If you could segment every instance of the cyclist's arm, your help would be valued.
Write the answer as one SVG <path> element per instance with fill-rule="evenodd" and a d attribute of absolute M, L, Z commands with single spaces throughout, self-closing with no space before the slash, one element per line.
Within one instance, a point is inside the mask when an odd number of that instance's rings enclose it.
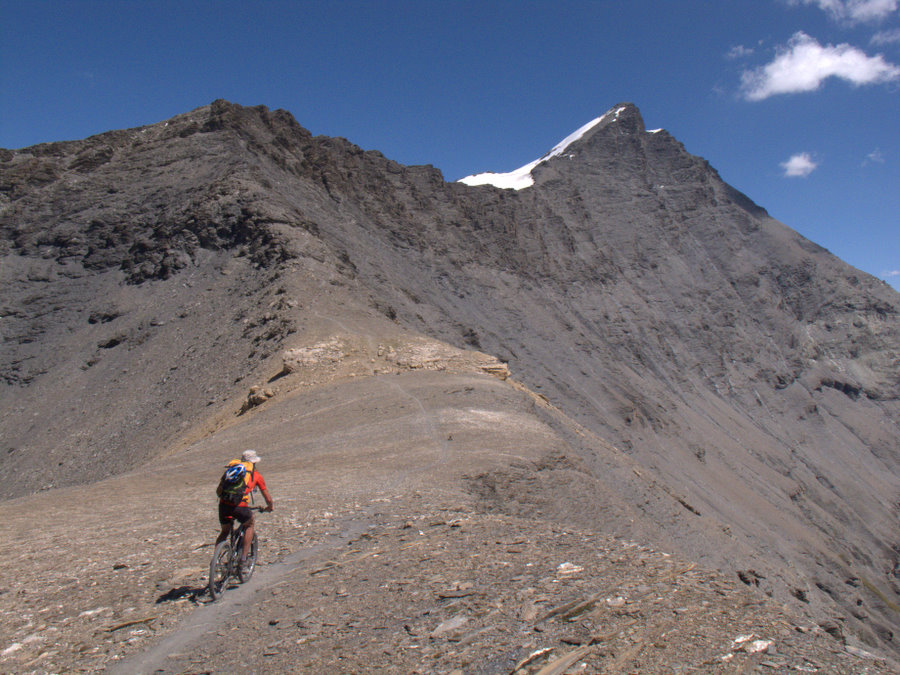
<path fill-rule="evenodd" d="M 267 511 L 274 511 L 274 502 L 268 490 L 264 487 L 260 487 L 260 490 L 267 504 Z"/>
<path fill-rule="evenodd" d="M 255 477 L 256 479 L 254 487 L 258 487 L 264 498 L 267 504 L 266 510 L 270 511 L 274 510 L 274 502 L 268 490 L 264 479 L 262 475 L 257 473 Z"/>

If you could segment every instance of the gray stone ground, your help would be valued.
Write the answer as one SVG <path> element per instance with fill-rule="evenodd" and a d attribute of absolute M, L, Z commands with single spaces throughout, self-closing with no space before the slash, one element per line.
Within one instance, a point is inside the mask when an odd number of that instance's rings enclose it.
<path fill-rule="evenodd" d="M 478 673 L 673 672 L 892 672 L 891 664 L 838 639 L 810 620 L 794 615 L 755 588 L 618 532 L 594 512 L 596 483 L 565 455 L 566 442 L 538 416 L 540 400 L 510 381 L 473 371 L 466 372 L 416 370 L 316 384 L 273 398 L 206 437 L 143 469 L 84 488 L 61 489 L 2 503 L 1 515 L 16 545 L 0 549 L 0 671 L 20 673 L 87 672 L 149 673 L 316 672 Z M 216 528 L 213 491 L 221 464 L 250 444 L 264 457 L 259 466 L 276 500 L 276 512 L 260 515 L 261 563 L 249 584 L 229 589 L 213 604 L 203 591 Z"/>

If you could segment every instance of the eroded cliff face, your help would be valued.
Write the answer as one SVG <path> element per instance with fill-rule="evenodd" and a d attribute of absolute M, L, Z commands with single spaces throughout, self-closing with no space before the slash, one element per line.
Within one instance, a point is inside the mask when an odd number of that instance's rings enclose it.
<path fill-rule="evenodd" d="M 889 643 L 896 627 L 900 429 L 900 296 L 885 284 L 854 269 L 770 217 L 664 131 L 647 132 L 635 106 L 624 104 L 560 155 L 534 169 L 534 186 L 518 191 L 446 183 L 433 167 L 405 167 L 341 139 L 313 137 L 286 113 L 219 102 L 159 124 L 73 142 L 2 152 L 0 168 L 0 242 L 2 286 L 2 464 L 26 469 L 21 491 L 91 479 L 142 463 L 212 416 L 236 413 L 250 384 L 277 374 L 282 350 L 315 344 L 338 325 L 388 324 L 501 358 L 517 378 L 584 426 L 567 442 L 609 491 L 630 500 L 684 553 L 741 574 L 771 593 L 825 613 L 838 604 L 848 622 L 870 639 Z M 604 509 L 602 526 L 627 531 L 630 515 Z M 637 489 L 635 471 L 658 482 L 656 499 Z M 613 444 L 630 462 L 613 461 L 597 438 Z"/>

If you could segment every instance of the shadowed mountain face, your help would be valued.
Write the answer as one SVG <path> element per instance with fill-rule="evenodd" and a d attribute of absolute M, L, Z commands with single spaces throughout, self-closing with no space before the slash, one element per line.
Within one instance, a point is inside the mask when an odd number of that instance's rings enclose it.
<path fill-rule="evenodd" d="M 562 410 L 575 423 L 557 430 L 569 445 L 563 449 L 601 484 L 595 513 L 577 513 L 601 530 L 651 538 L 692 558 L 739 574 L 745 582 L 824 617 L 834 613 L 869 642 L 895 646 L 900 592 L 900 296 L 886 284 L 852 268 L 772 218 L 664 131 L 647 132 L 636 108 L 627 104 L 533 171 L 534 185 L 519 191 L 447 183 L 432 167 L 406 167 L 340 139 L 313 137 L 286 112 L 216 103 L 157 125 L 0 154 L 0 328 L 3 338 L 0 378 L 0 463 L 25 475 L 3 497 L 92 480 L 137 466 L 163 451 L 187 442 L 238 410 L 249 385 L 278 372 L 280 352 L 337 331 L 352 334 L 361 326 L 388 325 L 506 360 L 515 378 Z M 508 509 L 517 496 L 496 492 L 497 509 Z"/>

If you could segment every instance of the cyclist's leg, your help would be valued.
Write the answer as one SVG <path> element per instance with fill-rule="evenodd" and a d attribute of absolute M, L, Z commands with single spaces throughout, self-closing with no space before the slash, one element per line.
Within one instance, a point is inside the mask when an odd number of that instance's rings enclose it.
<path fill-rule="evenodd" d="M 220 503 L 219 508 L 219 520 L 221 527 L 220 532 L 215 542 L 215 546 L 228 538 L 232 528 L 234 507 Z"/>
<path fill-rule="evenodd" d="M 243 549 L 241 553 L 241 559 L 242 561 L 246 560 L 249 555 L 255 531 L 253 515 L 245 525 L 243 544 Z"/>
<path fill-rule="evenodd" d="M 248 506 L 239 506 L 234 509 L 234 517 L 243 524 L 243 549 L 239 552 L 241 561 L 245 560 L 250 550 L 252 541 L 254 534 L 254 518 L 253 513 Z"/>
<path fill-rule="evenodd" d="M 221 530 L 214 544 L 217 545 L 228 538 L 232 527 L 231 521 L 222 524 Z"/>

